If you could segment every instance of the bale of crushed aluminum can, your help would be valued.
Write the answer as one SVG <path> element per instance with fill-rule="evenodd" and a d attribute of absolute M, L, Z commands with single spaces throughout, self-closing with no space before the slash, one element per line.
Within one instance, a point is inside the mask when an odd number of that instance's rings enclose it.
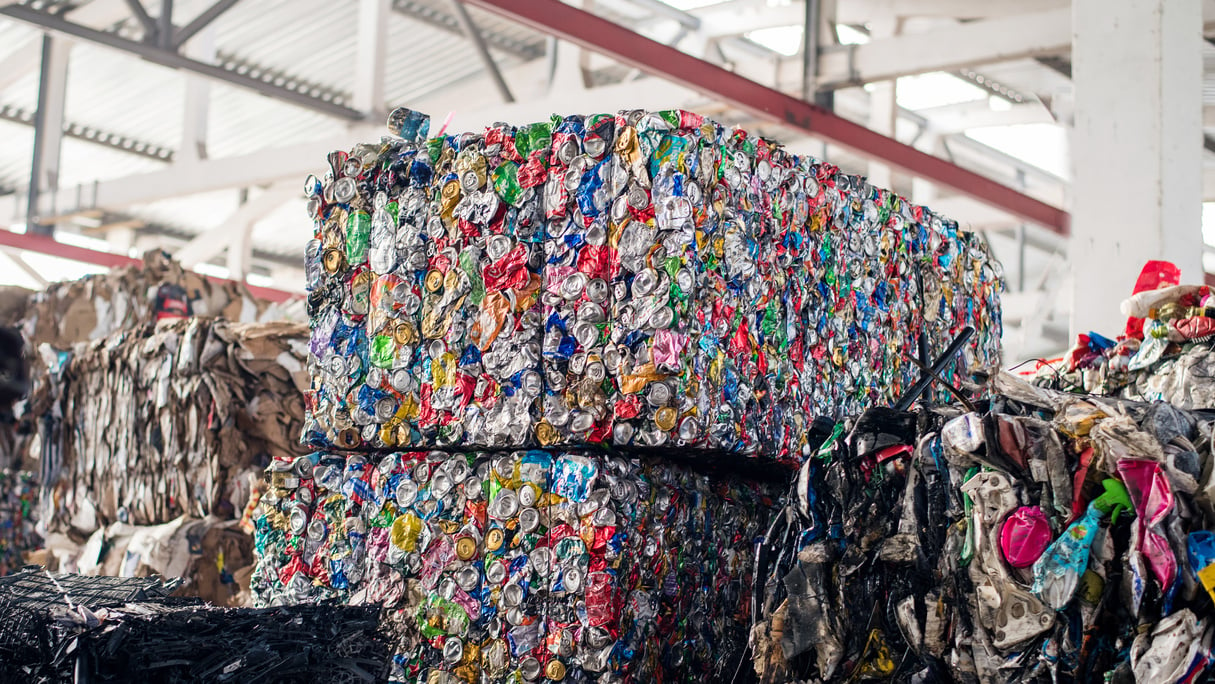
<path fill-rule="evenodd" d="M 180 516 L 239 518 L 266 465 L 274 457 L 304 453 L 295 440 L 303 420 L 302 389 L 308 385 L 304 365 L 306 329 L 292 324 L 247 324 L 188 317 L 123 332 L 63 351 L 40 347 L 49 372 L 36 378 L 27 410 L 38 432 L 37 446 L 42 487 L 39 521 L 49 531 L 85 535 L 114 522 L 142 525 L 164 524 Z"/>
<path fill-rule="evenodd" d="M 637 682 L 730 678 L 742 662 L 749 623 L 754 541 L 762 535 L 774 506 L 773 487 L 736 476 L 705 476 L 681 466 L 591 454 L 534 450 L 486 454 L 407 452 L 376 457 L 320 453 L 271 466 L 271 487 L 262 499 L 255 540 L 258 562 L 253 580 L 254 597 L 262 604 L 329 602 L 382 605 L 394 612 L 398 629 L 394 681 L 476 681 L 521 676 L 529 682 L 545 676 L 551 681 L 630 677 Z"/>
<path fill-rule="evenodd" d="M 745 453 L 794 463 L 805 456 L 809 415 L 839 416 L 893 401 L 919 374 L 904 357 L 915 357 L 921 332 L 938 351 L 966 324 L 979 331 L 964 355 L 971 370 L 999 364 L 1001 270 L 981 241 L 941 216 L 824 163 L 791 154 L 777 144 L 681 110 L 564 117 L 525 126 L 496 125 L 481 132 L 427 138 L 429 119 L 416 111 L 396 110 L 388 122 L 394 137 L 329 155 L 329 172 L 306 183 L 316 235 L 307 248 L 313 384 L 304 441 L 319 448 L 362 449 L 599 445 Z"/>
<path fill-rule="evenodd" d="M 751 643 L 755 668 L 763 682 L 885 680 L 908 682 L 1207 682 L 1212 668 L 1211 638 L 1215 631 L 1215 487 L 1211 438 L 1215 412 L 1186 412 L 1171 406 L 1059 393 L 1035 388 L 1002 374 L 989 406 L 976 413 L 947 408 L 912 414 L 874 408 L 848 424 L 848 429 L 804 465 L 795 488 L 797 497 L 766 544 L 784 553 L 762 570 L 763 596 Z"/>

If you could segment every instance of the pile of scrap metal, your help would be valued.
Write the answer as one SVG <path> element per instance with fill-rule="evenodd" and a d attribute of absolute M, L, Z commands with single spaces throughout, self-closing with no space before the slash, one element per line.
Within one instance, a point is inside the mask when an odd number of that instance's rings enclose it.
<path fill-rule="evenodd" d="M 1133 295 L 1122 302 L 1121 309 L 1128 318 L 1124 332 L 1112 339 L 1096 332 L 1079 335 L 1076 343 L 1059 362 L 1040 362 L 1033 381 L 1037 386 L 1064 391 L 1075 391 L 1147 401 L 1165 401 L 1183 409 L 1215 408 L 1215 289 L 1207 285 L 1179 285 L 1180 272 L 1174 264 L 1151 260 L 1144 268 Z"/>
<path fill-rule="evenodd" d="M 310 681 L 381 682 L 390 655 L 376 608 L 302 606 L 255 609 L 244 608 L 226 609 L 203 605 L 198 599 L 174 598 L 169 595 L 180 581 L 165 582 L 155 578 L 88 577 L 76 575 L 53 575 L 34 566 L 0 580 L 0 681 L 45 683 L 131 681 L 135 676 L 157 682 L 257 682 Z"/>
<path fill-rule="evenodd" d="M 878 408 L 849 420 L 802 466 L 786 511 L 773 525 L 759 555 L 752 641 L 753 664 L 762 681 L 854 681 L 871 677 L 911 682 L 1197 681 L 1211 665 L 1212 601 L 1215 596 L 1215 482 L 1211 438 L 1215 412 L 1186 411 L 1164 403 L 1150 404 L 1049 391 L 1001 374 L 994 382 L 995 395 L 972 410 L 936 408 L 910 413 Z"/>

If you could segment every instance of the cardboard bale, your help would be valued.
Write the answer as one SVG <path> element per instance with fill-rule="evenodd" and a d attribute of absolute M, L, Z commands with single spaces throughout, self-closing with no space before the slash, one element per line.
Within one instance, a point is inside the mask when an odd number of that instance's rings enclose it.
<path fill-rule="evenodd" d="M 41 522 L 47 530 L 87 534 L 117 521 L 141 526 L 164 523 L 183 515 L 229 519 L 240 517 L 265 465 L 275 458 L 288 458 L 303 451 L 292 438 L 302 425 L 305 328 L 287 323 L 237 323 L 199 318 L 167 320 L 82 344 L 67 352 L 41 347 L 50 372 L 37 382 L 29 404 L 36 419 L 43 485 Z"/>
<path fill-rule="evenodd" d="M 19 325 L 32 349 L 44 343 L 63 349 L 78 343 L 107 337 L 117 332 L 139 328 L 165 318 L 193 316 L 221 317 L 240 322 L 251 322 L 282 317 L 275 304 L 253 297 L 243 284 L 231 281 L 215 282 L 184 268 L 163 251 L 151 250 L 144 254 L 142 264 L 112 269 L 105 273 L 86 276 L 76 280 L 51 283 L 45 291 L 30 293 L 24 306 L 14 303 L 3 307 L 10 317 L 0 319 L 8 324 Z M 0 304 L 8 300 L 0 296 Z"/>

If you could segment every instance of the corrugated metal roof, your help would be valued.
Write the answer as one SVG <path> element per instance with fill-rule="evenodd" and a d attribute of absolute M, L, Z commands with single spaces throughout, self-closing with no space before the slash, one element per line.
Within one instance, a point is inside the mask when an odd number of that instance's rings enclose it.
<path fill-rule="evenodd" d="M 38 31 L 24 24 L 8 21 L 0 21 L 0 59 L 8 57 L 20 49 L 30 40 L 38 36 Z"/>
<path fill-rule="evenodd" d="M 218 52 L 227 62 L 258 66 L 348 97 L 354 77 L 358 14 L 357 4 L 349 0 L 243 0 L 214 22 Z M 104 47 L 82 43 L 73 48 L 65 116 L 69 121 L 175 149 L 180 146 L 186 75 Z M 471 43 L 454 29 L 449 0 L 395 0 L 389 21 L 385 89 L 387 107 L 418 103 L 440 91 L 484 72 Z M 346 122 L 229 85 L 213 84 L 209 108 L 208 151 L 217 158 L 303 141 L 340 135 Z M 67 186 L 165 168 L 157 161 L 69 138 L 62 149 L 61 184 Z M 131 209 L 139 217 L 190 235 L 218 225 L 238 206 L 236 190 L 168 200 Z M 543 54 L 546 39 L 542 34 L 471 7 L 472 19 L 490 38 L 491 51 L 504 70 Z M 287 204 L 257 224 L 253 239 L 260 250 L 297 255 L 312 228 L 300 201 Z M 0 120 L 0 189 L 25 186 L 28 181 L 32 128 Z M 984 67 L 984 73 L 1026 92 L 1048 92 L 1067 83 L 1066 77 L 1029 59 Z M 0 60 L 35 41 L 40 33 L 27 26 L 0 18 Z M 27 74 L 0 93 L 0 104 L 18 105 L 30 111 L 36 107 L 37 73 Z M 629 3 L 598 1 L 594 10 L 618 22 L 634 21 L 648 14 Z M 181 26 L 211 5 L 214 0 L 175 0 L 175 22 Z M 1205 46 L 1204 102 L 1215 103 L 1215 47 Z M 93 22 L 97 26 L 116 27 L 133 39 L 141 34 L 139 23 L 129 17 L 119 22 Z M 497 94 L 487 87 L 482 102 L 469 102 L 469 107 L 497 103 Z M 157 15 L 160 3 L 144 1 L 150 14 Z M 122 15 L 122 0 L 93 0 L 113 3 Z"/>
<path fill-rule="evenodd" d="M 219 17 L 215 23 L 217 51 L 223 57 L 283 73 L 348 95 L 353 78 L 357 41 L 357 8 L 351 3 L 322 0 L 246 0 Z M 92 44 L 77 43 L 72 52 L 65 117 L 68 121 L 176 149 L 183 133 L 185 80 L 180 72 L 155 65 L 128 54 Z M 231 85 L 213 84 L 209 109 L 208 150 L 213 157 L 245 153 L 295 140 L 317 139 L 341 133 L 346 123 L 323 114 L 283 103 Z M 483 72 L 468 39 L 397 11 L 390 14 L 385 87 L 388 107 L 416 101 L 447 86 Z M 65 148 L 63 184 L 108 178 L 150 168 L 148 161 L 86 143 L 80 155 Z M 0 147 L 0 184 L 10 187 L 26 185 L 32 135 L 28 127 L 6 122 L 0 125 L 6 144 Z M 483 31 L 496 33 L 530 50 L 542 51 L 544 39 L 538 34 L 474 9 L 474 18 Z M 29 72 L 0 94 L 0 103 L 36 110 L 38 75 Z M 0 20 L 0 59 L 36 39 L 38 31 L 13 21 Z M 179 26 L 211 5 L 212 0 L 177 0 L 174 15 Z M 409 0 L 412 4 L 440 13 L 451 11 L 443 0 Z M 118 24 L 121 34 L 137 39 L 142 29 L 130 18 Z M 520 62 L 519 56 L 493 49 L 504 69 Z M 183 228 L 204 227 L 191 213 L 174 221 Z M 145 3 L 153 17 L 159 12 L 159 2 Z"/>
<path fill-rule="evenodd" d="M 324 0 L 245 0 L 215 20 L 216 48 L 221 58 L 278 72 L 349 96 L 357 49 L 357 8 L 353 3 Z M 69 121 L 175 149 L 181 141 L 186 77 L 178 72 L 105 47 L 81 43 L 72 48 L 65 118 Z M 218 83 L 211 86 L 207 149 L 213 158 L 242 154 L 299 140 L 318 139 L 341 134 L 346 122 L 319 113 L 273 100 L 248 90 Z M 484 71 L 468 39 L 396 10 L 389 17 L 385 90 L 388 107 L 411 103 Z M 64 203 L 70 201 L 76 185 L 163 168 L 163 164 L 79 140 L 64 140 L 61 179 Z M 136 217 L 188 235 L 220 225 L 238 206 L 238 191 L 232 190 L 171 199 L 131 208 Z M 312 229 L 301 202 L 291 202 L 257 224 L 253 239 L 259 250 L 286 255 L 297 255 Z M 503 69 L 521 62 L 520 51 L 541 54 L 545 39 L 537 33 L 474 9 L 471 13 L 480 30 L 498 35 L 492 45 L 510 45 L 516 49 L 490 48 Z M 0 188 L 26 186 L 33 138 L 31 127 L 0 121 Z M 16 105 L 33 112 L 37 101 L 37 73 L 27 74 L 0 95 L 0 103 Z M 0 19 L 0 58 L 37 38 L 38 32 L 24 25 Z M 174 12 L 176 23 L 182 25 L 211 5 L 211 0 L 177 0 Z M 430 17 L 451 13 L 446 0 L 410 0 L 404 4 Z M 122 36 L 138 39 L 142 28 L 130 18 L 116 25 Z M 145 3 L 153 17 L 159 13 L 159 3 Z"/>

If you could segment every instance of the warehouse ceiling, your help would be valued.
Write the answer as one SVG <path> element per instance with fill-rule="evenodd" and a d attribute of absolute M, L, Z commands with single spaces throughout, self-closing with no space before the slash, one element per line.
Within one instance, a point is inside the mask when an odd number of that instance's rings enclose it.
<path fill-rule="evenodd" d="M 56 240 L 130 254 L 161 245 L 202 271 L 294 291 L 302 290 L 302 245 L 311 232 L 300 191 L 305 174 L 324 170 L 324 152 L 380 136 L 385 112 L 398 105 L 419 109 L 456 131 L 504 120 L 519 123 L 561 113 L 683 106 L 760 132 L 796 150 L 887 181 L 894 189 L 984 232 L 1007 271 L 1006 340 L 1012 359 L 1052 353 L 1067 345 L 1065 238 L 968 197 L 895 172 L 797 130 L 763 121 L 721 102 L 453 0 L 142 0 L 0 3 L 0 216 L 0 223 L 25 231 L 45 28 L 50 28 L 63 63 L 62 144 L 40 197 L 41 223 L 54 225 Z M 788 94 L 807 95 L 837 113 L 1056 207 L 1067 208 L 1070 167 L 1066 144 L 1071 112 L 1070 3 L 1057 0 L 844 0 L 815 2 L 822 26 L 813 78 L 805 78 L 806 5 L 792 0 L 572 0 L 574 4 L 653 39 Z M 21 283 L 78 275 L 82 267 L 9 249 L 5 254 L 18 260 L 8 280 Z M 1208 199 L 1215 200 L 1215 46 L 1207 46 L 1204 101 L 1208 106 Z M 171 8 L 171 31 L 163 28 L 164 7 Z M 892 108 L 887 84 L 898 80 Z"/>

